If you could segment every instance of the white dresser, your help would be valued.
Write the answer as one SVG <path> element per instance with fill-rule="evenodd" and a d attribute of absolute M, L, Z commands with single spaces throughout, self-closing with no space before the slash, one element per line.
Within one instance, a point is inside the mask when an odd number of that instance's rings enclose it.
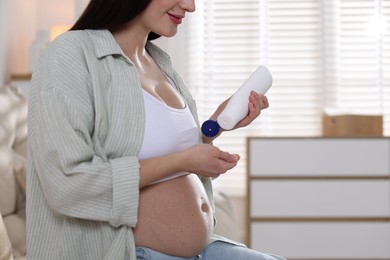
<path fill-rule="evenodd" d="M 290 260 L 306 259 L 315 260 L 390 260 L 390 139 L 386 138 L 248 138 L 248 186 L 248 221 L 247 240 L 249 246 L 256 250 L 278 254 Z"/>

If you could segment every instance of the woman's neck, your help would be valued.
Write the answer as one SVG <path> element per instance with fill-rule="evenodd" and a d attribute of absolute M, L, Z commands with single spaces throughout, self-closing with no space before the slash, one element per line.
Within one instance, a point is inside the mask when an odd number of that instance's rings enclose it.
<path fill-rule="evenodd" d="M 146 57 L 147 53 L 145 47 L 147 42 L 147 38 L 149 33 L 145 31 L 141 28 L 131 24 L 129 24 L 112 30 L 112 34 L 124 53 L 134 62 L 141 60 Z"/>

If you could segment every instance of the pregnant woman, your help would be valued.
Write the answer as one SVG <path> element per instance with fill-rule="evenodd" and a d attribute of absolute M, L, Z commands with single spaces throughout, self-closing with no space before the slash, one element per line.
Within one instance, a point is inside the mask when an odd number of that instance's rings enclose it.
<path fill-rule="evenodd" d="M 173 37 L 186 14 L 195 10 L 194 0 L 91 0 L 85 11 L 69 32 L 60 36 L 47 48 L 33 74 L 29 105 L 29 155 L 27 207 L 28 244 L 27 253 L 28 260 L 63 259 L 97 260 L 148 259 L 283 259 L 279 257 L 253 251 L 238 243 L 213 234 L 214 220 L 214 210 L 211 179 L 217 177 L 237 165 L 240 156 L 219 149 L 210 143 L 214 140 L 201 135 L 195 103 L 188 90 L 172 66 L 169 56 L 151 42 L 155 37 Z M 248 99 L 249 114 L 234 127 L 244 127 L 252 122 L 268 104 L 267 97 L 253 92 Z M 215 120 L 226 105 L 225 100 L 210 118 Z"/>

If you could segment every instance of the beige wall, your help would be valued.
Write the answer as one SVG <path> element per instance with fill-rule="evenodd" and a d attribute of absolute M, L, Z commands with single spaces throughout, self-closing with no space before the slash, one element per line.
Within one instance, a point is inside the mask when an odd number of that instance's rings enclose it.
<path fill-rule="evenodd" d="M 7 1 L 0 1 L 0 34 L 5 37 L 0 37 L 0 86 L 7 82 L 11 74 L 23 74 L 29 72 L 28 64 L 29 62 L 29 49 L 36 36 L 38 30 L 50 31 L 51 27 L 56 24 L 72 24 L 87 4 L 88 0 L 17 0 Z"/>
<path fill-rule="evenodd" d="M 0 37 L 0 87 L 5 80 L 5 77 L 7 68 L 6 63 L 7 62 L 6 49 L 7 35 L 5 34 L 7 26 L 6 21 L 7 23 L 8 17 L 6 7 L 8 1 L 0 1 L 0 34 L 5 36 L 4 37 Z"/>
<path fill-rule="evenodd" d="M 6 65 L 9 73 L 23 73 L 27 72 L 28 60 L 28 47 L 34 36 L 36 25 L 36 11 L 37 9 L 36 0 L 23 1 L 21 0 L 8 1 L 7 11 L 8 13 L 8 18 L 6 31 L 8 41 L 6 44 L 8 58 Z"/>

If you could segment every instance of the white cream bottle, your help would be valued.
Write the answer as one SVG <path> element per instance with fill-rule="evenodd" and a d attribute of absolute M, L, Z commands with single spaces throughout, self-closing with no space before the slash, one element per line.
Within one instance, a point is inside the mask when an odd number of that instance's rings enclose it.
<path fill-rule="evenodd" d="M 232 96 L 229 101 L 225 108 L 218 117 L 217 121 L 209 120 L 205 121 L 202 126 L 202 131 L 205 136 L 212 137 L 218 134 L 220 127 L 226 130 L 230 130 L 241 120 L 246 117 L 248 113 L 248 109 L 249 95 L 252 90 L 256 92 L 256 93 L 265 94 L 272 85 L 273 80 L 271 74 L 268 69 L 264 66 L 259 66 L 244 83 Z"/>

